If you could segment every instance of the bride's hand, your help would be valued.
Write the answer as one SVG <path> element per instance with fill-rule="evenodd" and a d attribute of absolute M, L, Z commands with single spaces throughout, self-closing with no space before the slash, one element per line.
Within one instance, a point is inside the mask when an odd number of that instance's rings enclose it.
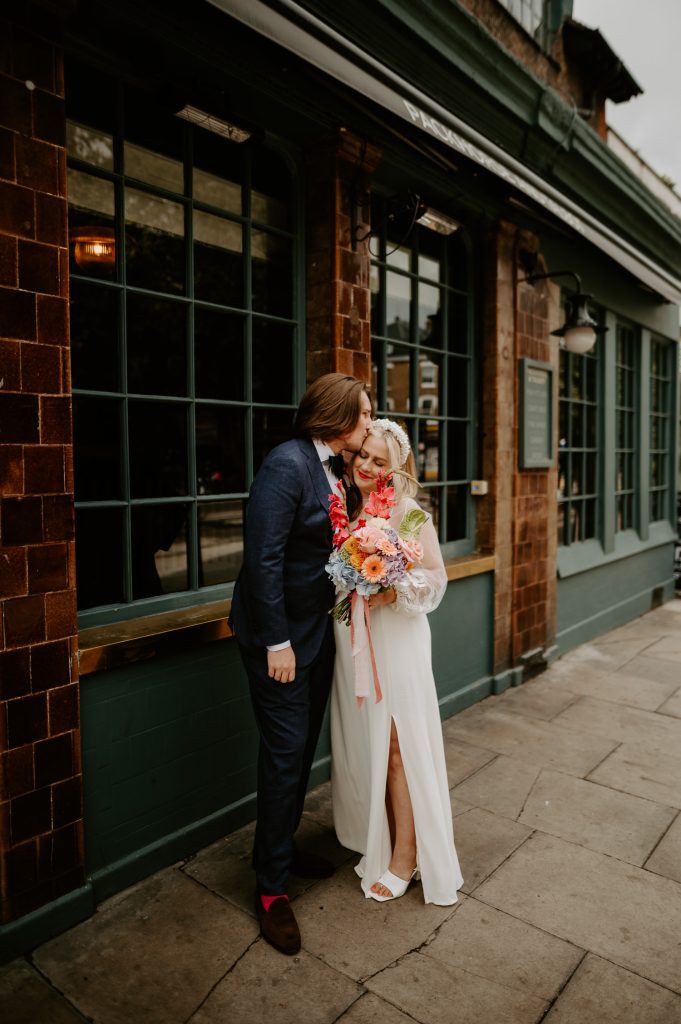
<path fill-rule="evenodd" d="M 372 595 L 368 599 L 369 608 L 374 608 L 383 605 L 390 605 L 396 601 L 396 590 L 391 586 L 390 588 Z"/>

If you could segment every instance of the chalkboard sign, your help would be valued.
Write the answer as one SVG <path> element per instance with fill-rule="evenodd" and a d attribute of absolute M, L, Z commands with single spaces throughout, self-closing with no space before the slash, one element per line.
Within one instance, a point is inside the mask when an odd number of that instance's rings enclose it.
<path fill-rule="evenodd" d="M 548 468 L 552 466 L 554 461 L 553 444 L 553 367 L 549 364 L 530 359 L 524 358 L 520 360 L 520 425 L 519 464 L 521 469 Z"/>

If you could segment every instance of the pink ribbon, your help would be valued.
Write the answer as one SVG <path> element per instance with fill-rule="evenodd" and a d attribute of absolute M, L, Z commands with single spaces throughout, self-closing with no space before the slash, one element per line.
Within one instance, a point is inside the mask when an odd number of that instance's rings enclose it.
<path fill-rule="evenodd" d="M 367 599 L 358 595 L 354 590 L 351 596 L 351 618 L 350 622 L 351 642 L 355 679 L 355 692 L 358 708 L 362 707 L 365 698 L 370 694 L 372 677 L 375 693 L 375 703 L 382 701 L 382 696 L 371 635 L 370 622 L 370 607 Z"/>

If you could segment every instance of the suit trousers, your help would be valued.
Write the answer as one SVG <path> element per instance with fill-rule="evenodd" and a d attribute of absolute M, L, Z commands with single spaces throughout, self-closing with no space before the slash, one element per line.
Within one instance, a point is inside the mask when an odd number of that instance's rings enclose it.
<path fill-rule="evenodd" d="M 287 893 L 290 868 L 294 850 L 294 834 L 300 821 L 312 763 L 320 732 L 331 684 L 335 651 L 331 617 L 317 657 L 308 666 L 297 666 L 295 680 L 285 685 L 268 677 L 267 670 L 267 651 L 263 648 L 251 648 L 240 644 L 240 651 L 249 679 L 251 698 L 260 736 L 258 767 L 257 818 L 253 857 L 258 891 L 265 896 Z"/>

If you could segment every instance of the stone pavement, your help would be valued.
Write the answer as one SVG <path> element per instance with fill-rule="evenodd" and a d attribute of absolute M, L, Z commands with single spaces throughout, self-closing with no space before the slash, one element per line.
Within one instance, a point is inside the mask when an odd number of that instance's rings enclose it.
<path fill-rule="evenodd" d="M 535 1024 L 681 1024 L 681 599 L 566 655 L 535 680 L 484 701 L 447 721 L 444 729 L 458 849 L 466 884 L 456 907 L 423 906 L 420 885 L 413 885 L 403 899 L 383 905 L 364 899 L 352 867 L 357 858 L 339 846 L 332 833 L 329 785 L 313 790 L 306 804 L 302 842 L 330 856 L 339 868 L 330 880 L 296 885 L 292 891 L 304 946 L 297 958 L 281 957 L 261 940 L 251 911 L 250 826 L 107 901 L 94 917 L 0 970 L 0 1018 L 4 1024 L 297 1024 Z"/>

